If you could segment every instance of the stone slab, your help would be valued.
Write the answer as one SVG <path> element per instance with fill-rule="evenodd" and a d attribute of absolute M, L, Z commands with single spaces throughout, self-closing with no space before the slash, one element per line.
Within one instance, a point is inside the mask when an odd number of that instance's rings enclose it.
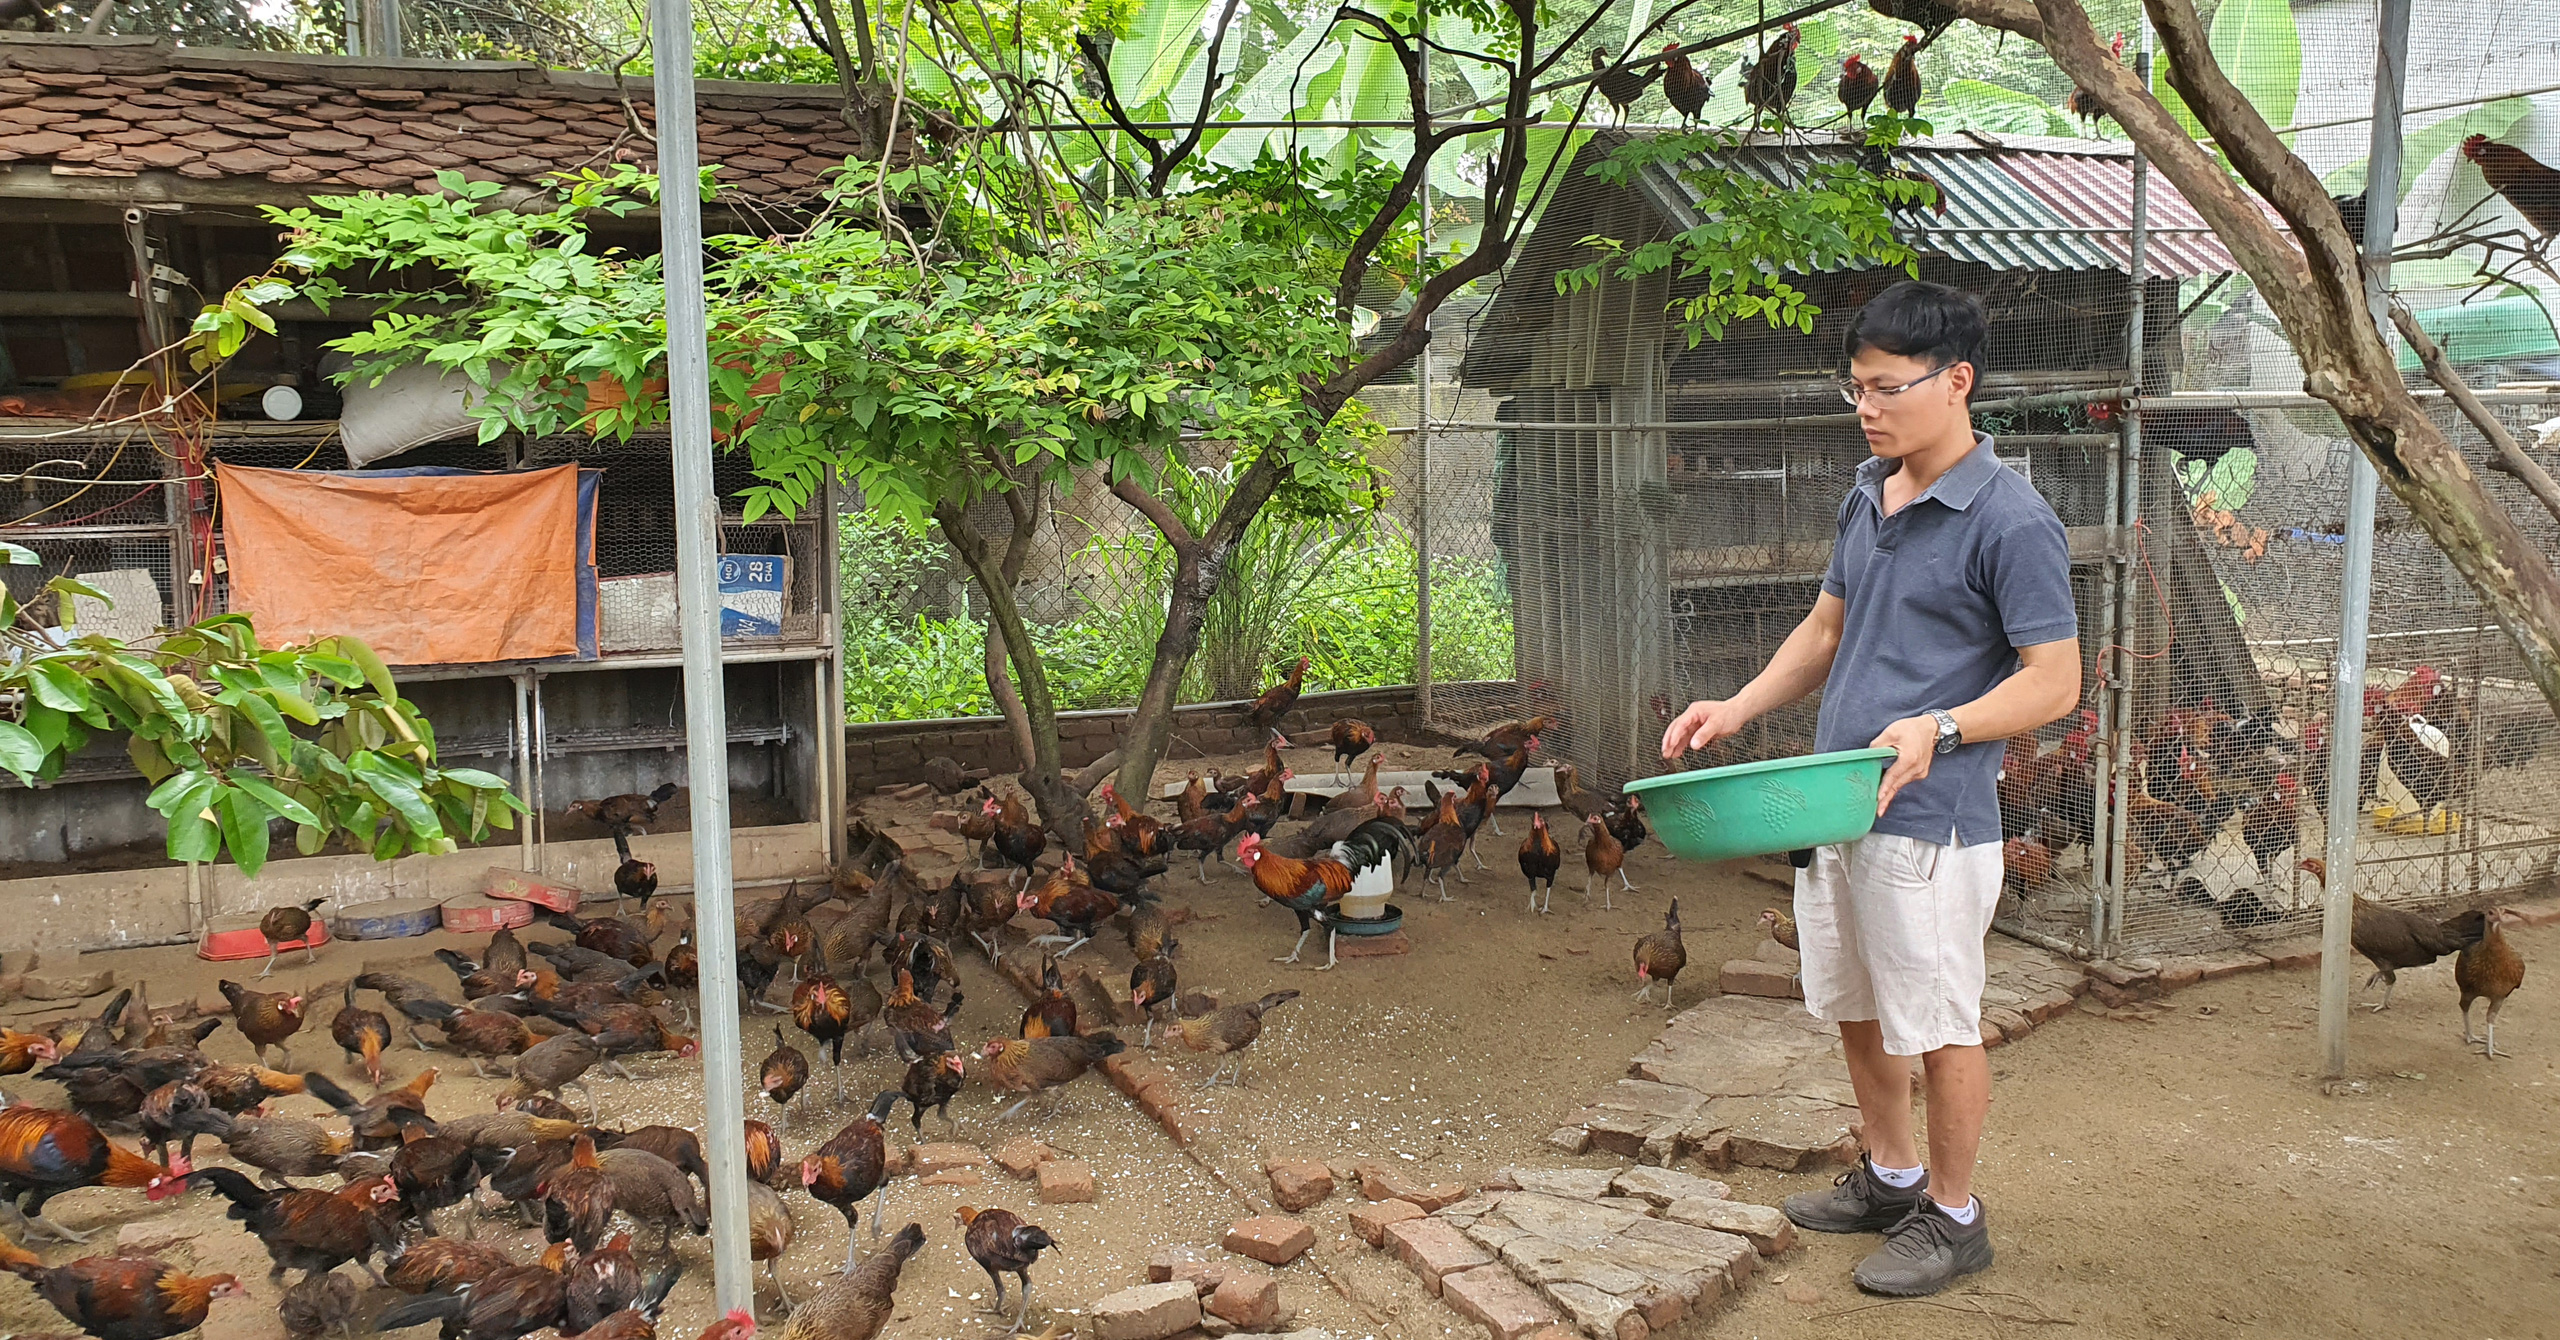
<path fill-rule="evenodd" d="M 1426 1217 L 1395 1222 L 1385 1229 L 1385 1244 L 1422 1282 L 1427 1291 L 1438 1295 L 1447 1276 L 1482 1267 L 1495 1258 L 1466 1236 L 1456 1225 Z"/>
<path fill-rule="evenodd" d="M 1442 1297 L 1455 1311 L 1485 1327 L 1493 1340 L 1519 1340 L 1560 1320 L 1559 1314 L 1542 1298 L 1500 1265 L 1492 1265 L 1446 1278 L 1443 1282 Z"/>
<path fill-rule="evenodd" d="M 1726 1183 L 1660 1167 L 1635 1167 L 1618 1174 L 1610 1184 L 1610 1189 L 1620 1195 L 1640 1198 L 1655 1207 L 1667 1206 L 1677 1201 L 1692 1198 L 1722 1200 L 1729 1199 L 1731 1190 Z"/>
<path fill-rule="evenodd" d="M 1396 1223 L 1425 1217 L 1425 1212 L 1408 1201 L 1393 1199 L 1355 1206 L 1347 1215 L 1352 1229 L 1373 1247 L 1384 1245 L 1388 1229 Z"/>
<path fill-rule="evenodd" d="M 1199 1296 L 1190 1283 L 1172 1281 L 1129 1288 L 1099 1299 L 1091 1307 L 1094 1340 L 1164 1340 L 1197 1326 L 1201 1319 Z"/>
<path fill-rule="evenodd" d="M 1665 1219 L 1744 1237 L 1762 1256 L 1774 1256 L 1794 1246 L 1796 1229 L 1783 1213 L 1775 1208 L 1724 1199 L 1698 1198 L 1672 1202 L 1663 1212 Z"/>

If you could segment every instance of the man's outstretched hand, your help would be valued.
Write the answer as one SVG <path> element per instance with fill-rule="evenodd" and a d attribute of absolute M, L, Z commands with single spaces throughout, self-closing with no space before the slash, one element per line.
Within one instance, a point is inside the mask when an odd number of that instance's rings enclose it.
<path fill-rule="evenodd" d="M 1676 761 L 1684 752 L 1706 748 L 1741 731 L 1751 720 L 1750 715 L 1740 710 L 1730 700 L 1693 702 L 1666 730 L 1661 746 L 1662 758 Z"/>
<path fill-rule="evenodd" d="M 1929 775 L 1936 749 L 1937 727 L 1935 720 L 1927 716 L 1916 716 L 1893 722 L 1872 742 L 1870 747 L 1895 749 L 1898 756 L 1885 773 L 1878 794 L 1877 815 L 1881 817 L 1902 788 Z"/>

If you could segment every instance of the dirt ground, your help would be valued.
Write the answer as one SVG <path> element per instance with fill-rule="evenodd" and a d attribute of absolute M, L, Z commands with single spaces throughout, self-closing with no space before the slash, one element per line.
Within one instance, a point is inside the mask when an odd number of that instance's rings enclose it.
<path fill-rule="evenodd" d="M 2559 1003 L 2560 928 L 2517 936 L 2533 971 L 2501 1021 L 2508 1058 L 2491 1063 L 2459 1045 L 2449 970 L 2406 973 L 2391 1012 L 2356 1018 L 2352 1089 L 2326 1097 L 2315 1082 L 2310 973 L 2238 977 L 2187 990 L 2150 1025 L 2071 1014 L 1993 1056 L 1997 1095 L 1980 1178 L 2001 1263 L 1948 1298 L 1891 1304 L 1857 1295 L 1846 1272 L 1872 1240 L 1817 1240 L 1779 1261 L 1726 1310 L 1679 1333 L 1740 1337 L 2011 1337 L 2045 1330 L 2087 1337 L 2186 1335 L 2512 1338 L 2560 1335 Z M 1551 917 L 1527 914 L 1512 852 L 1527 817 L 1506 815 L 1473 885 L 1400 896 L 1415 952 L 1318 971 L 1270 962 L 1295 939 L 1294 919 L 1215 866 L 1206 890 L 1179 867 L 1165 887 L 1198 918 L 1179 932 L 1181 980 L 1240 999 L 1288 986 L 1305 994 L 1271 1016 L 1243 1086 L 1213 1092 L 1221 1133 L 1186 1153 L 1096 1076 L 1068 1088 L 1056 1112 L 997 1121 L 998 1099 L 974 1083 L 953 1106 L 958 1138 L 987 1145 L 1027 1132 L 1094 1164 L 1099 1201 L 1053 1207 L 993 1169 L 972 1189 L 893 1185 L 888 1223 L 921 1222 L 929 1244 L 904 1277 L 890 1337 L 993 1336 L 984 1277 L 961 1249 L 951 1210 L 960 1203 L 1015 1207 L 1066 1245 L 1036 1266 L 1033 1325 L 1073 1326 L 1090 1300 L 1143 1279 L 1143 1261 L 1164 1245 L 1214 1246 L 1228 1222 L 1268 1208 L 1260 1163 L 1279 1156 L 1395 1160 L 1421 1180 L 1480 1180 L 1508 1162 L 1564 1163 L 1541 1140 L 1663 1026 L 1663 1010 L 1634 1003 L 1627 947 L 1679 895 L 1693 964 L 1682 1005 L 1712 988 L 1713 964 L 1747 951 L 1777 890 L 1728 869 L 1678 866 L 1650 844 L 1628 866 L 1639 892 L 1585 906 L 1573 839 Z M 1348 1193 L 1308 1212 L 1319 1248 L 1279 1274 L 1298 1325 L 1369 1337 L 1480 1336 L 1347 1230 Z M 210 1340 L 267 1340 L 279 1334 L 263 1252 L 206 1192 L 157 1207 L 132 1194 L 85 1190 L 54 1201 L 57 1219 L 150 1241 L 190 1268 L 239 1272 L 255 1298 L 216 1307 Z M 844 1103 L 823 1070 L 779 1127 L 795 1161 L 899 1076 L 886 1051 L 848 1060 Z M 699 1069 L 665 1056 L 635 1062 L 641 1082 L 599 1081 L 607 1122 L 698 1124 Z M 166 1000 L 207 993 L 226 968 L 165 948 L 92 956 Z M 783 1272 L 793 1297 L 816 1289 L 844 1252 L 844 1226 L 831 1210 L 791 1194 L 800 1232 Z M 328 948 L 315 968 L 288 961 L 271 985 L 340 980 L 365 959 L 397 961 L 436 981 L 438 937 Z M 1012 1031 L 1022 1003 L 972 952 L 961 963 L 969 1000 L 954 1031 L 966 1041 Z M 439 1065 L 431 1112 L 483 1110 L 500 1084 L 472 1079 L 468 1065 L 403 1047 L 388 1059 L 393 1082 Z M 684 1238 L 675 1251 L 688 1269 L 662 1333 L 691 1336 L 711 1319 L 708 1241 Z M 26 1286 L 0 1281 L 0 1334 L 66 1329 Z M 1730 1176 L 1739 1197 L 1769 1201 L 1827 1179 L 1743 1170 Z M 320 1027 L 301 1035 L 296 1062 L 349 1076 Z M 749 1067 L 770 1048 L 777 1014 L 755 1014 L 745 1030 Z M 479 1227 L 531 1252 L 532 1235 L 493 1215 Z M 227 1028 L 207 1044 L 219 1058 L 246 1058 L 249 1047 Z M 1126 947 L 1101 940 L 1081 951 L 1126 972 Z M 54 1085 L 6 1080 L 18 1097 L 58 1103 Z M 0 1009 L 11 1024 L 66 1012 Z M 1209 1058 L 1181 1057 L 1177 1069 L 1205 1077 Z"/>

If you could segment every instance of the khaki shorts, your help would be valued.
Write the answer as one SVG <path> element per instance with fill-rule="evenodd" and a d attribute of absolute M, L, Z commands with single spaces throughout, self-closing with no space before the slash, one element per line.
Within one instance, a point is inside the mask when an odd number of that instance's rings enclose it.
<path fill-rule="evenodd" d="M 1977 1045 L 1986 972 L 1984 943 L 2004 881 L 2000 847 L 1996 843 L 1964 847 L 1876 833 L 1856 842 L 1817 848 L 1811 866 L 1797 873 L 1794 906 L 1801 956 L 1801 978 L 1808 1012 L 1827 1022 L 1877 1021 L 1888 1054 L 1919 1055 L 1950 1045 Z"/>

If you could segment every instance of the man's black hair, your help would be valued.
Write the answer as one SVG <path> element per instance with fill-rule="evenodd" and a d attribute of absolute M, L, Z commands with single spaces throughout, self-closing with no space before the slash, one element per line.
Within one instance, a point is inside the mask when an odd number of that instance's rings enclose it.
<path fill-rule="evenodd" d="M 1972 365 L 1977 386 L 1984 375 L 1988 317 L 1976 295 L 1933 282 L 1907 280 L 1894 284 L 1872 299 L 1854 316 L 1844 340 L 1844 364 L 1864 348 L 1922 360 L 1934 370 L 1962 362 Z"/>

